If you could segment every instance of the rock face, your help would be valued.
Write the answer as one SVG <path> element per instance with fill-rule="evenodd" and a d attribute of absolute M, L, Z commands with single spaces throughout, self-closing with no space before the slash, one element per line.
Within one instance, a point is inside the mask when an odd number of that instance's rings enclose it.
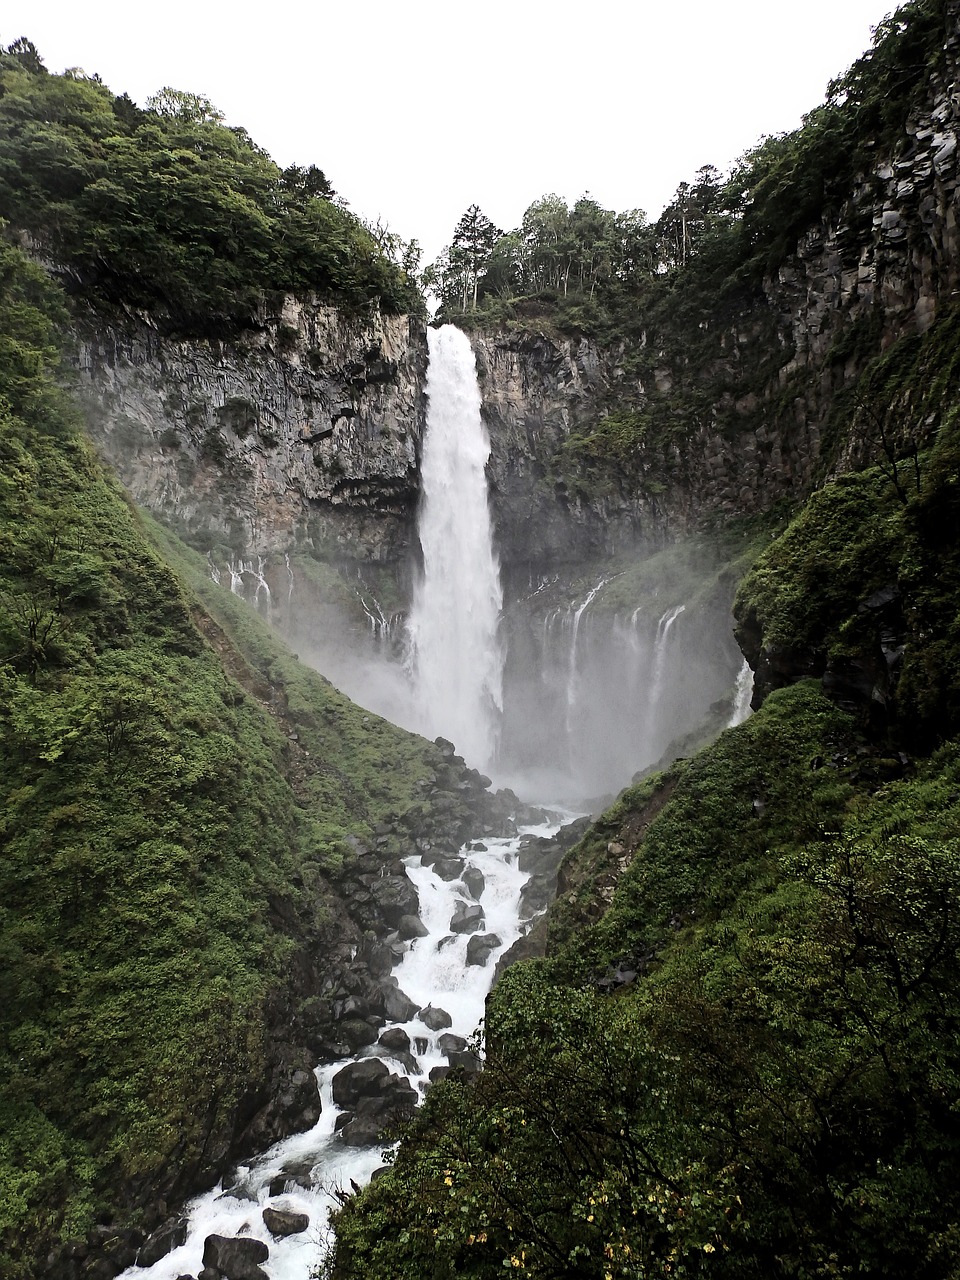
<path fill-rule="evenodd" d="M 418 487 L 418 462 L 424 410 L 422 387 L 427 357 L 424 325 L 417 321 L 374 313 L 364 321 L 347 317 L 330 307 L 305 304 L 288 297 L 279 315 L 265 318 L 263 329 L 231 344 L 163 339 L 145 325 L 86 333 L 78 352 L 80 384 L 93 436 L 135 499 L 188 531 L 246 552 L 277 553 L 305 540 L 320 548 L 332 543 L 344 559 L 389 561 L 406 555 Z"/>

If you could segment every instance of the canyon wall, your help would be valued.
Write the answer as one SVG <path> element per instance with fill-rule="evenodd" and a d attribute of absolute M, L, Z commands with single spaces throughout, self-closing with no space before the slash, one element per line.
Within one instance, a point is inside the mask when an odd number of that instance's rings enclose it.
<path fill-rule="evenodd" d="M 845 202 L 807 230 L 791 253 L 733 308 L 709 312 L 670 331 L 600 346 L 589 338 L 520 330 L 472 334 L 493 450 L 489 469 L 496 527 L 504 566 L 526 572 L 662 544 L 706 519 L 756 513 L 870 451 L 870 443 L 836 440 L 829 420 L 838 395 L 859 377 L 867 361 L 905 334 L 924 332 L 958 292 L 958 37 L 950 36 L 944 63 L 895 148 L 862 172 Z M 401 317 L 346 318 L 332 309 L 288 300 L 282 312 L 236 343 L 174 342 L 141 325 L 93 331 L 80 341 L 77 364 L 95 438 L 136 500 L 176 524 L 197 544 L 274 558 L 295 548 L 338 567 L 385 566 L 404 580 L 415 541 L 426 346 L 423 322 Z M 608 413 L 655 413 L 666 428 L 648 437 L 629 477 L 608 467 L 601 484 L 570 459 L 570 440 L 590 434 Z"/>

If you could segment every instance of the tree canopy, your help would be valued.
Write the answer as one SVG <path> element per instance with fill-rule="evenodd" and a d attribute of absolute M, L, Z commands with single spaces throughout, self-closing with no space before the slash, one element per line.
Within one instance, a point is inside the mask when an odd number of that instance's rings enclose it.
<path fill-rule="evenodd" d="M 27 233 L 37 253 L 50 262 L 68 289 L 103 307 L 143 310 L 168 327 L 184 332 L 212 332 L 251 323 L 271 297 L 290 291 L 354 309 L 378 303 L 387 311 L 419 310 L 422 304 L 412 277 L 339 200 L 320 168 L 293 166 L 282 172 L 241 127 L 227 127 L 222 114 L 206 96 L 165 87 L 150 99 L 145 110 L 78 69 L 58 76 L 47 73 L 33 44 L 21 38 L 0 54 L 0 216 L 14 233 Z"/>

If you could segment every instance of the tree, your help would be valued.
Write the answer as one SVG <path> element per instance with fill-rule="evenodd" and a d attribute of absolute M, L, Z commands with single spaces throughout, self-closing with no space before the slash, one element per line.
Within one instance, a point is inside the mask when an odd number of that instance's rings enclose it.
<path fill-rule="evenodd" d="M 466 311 L 468 298 L 472 293 L 472 304 L 475 310 L 477 304 L 479 281 L 496 243 L 502 233 L 480 209 L 474 204 L 469 207 L 456 226 L 450 251 L 450 263 L 459 274 L 461 287 L 462 310 Z"/>
<path fill-rule="evenodd" d="M 194 123 L 221 124 L 226 116 L 206 96 L 180 90 L 166 86 L 147 99 L 147 108 L 160 115 Z"/>

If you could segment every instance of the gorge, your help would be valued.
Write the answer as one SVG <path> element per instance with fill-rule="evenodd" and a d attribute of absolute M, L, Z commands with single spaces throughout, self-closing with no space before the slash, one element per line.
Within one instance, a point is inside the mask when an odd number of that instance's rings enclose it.
<path fill-rule="evenodd" d="M 3 782 L 0 918 L 0 1277 L 256 1277 L 541 1277 L 922 1275 L 956 1274 L 960 963 L 960 663 L 958 9 L 953 0 L 910 0 L 796 132 L 761 142 L 726 179 L 703 170 L 655 224 L 537 201 L 566 233 L 604 226 L 603 252 L 563 259 L 555 240 L 505 236 L 471 280 L 439 277 L 444 327 L 429 325 L 415 283 L 314 176 L 279 169 L 237 132 L 190 109 L 140 110 L 88 76 L 51 76 L 20 41 L 0 55 L 0 754 Z M 332 1180 L 335 1240 L 318 1239 Z M 175 219 L 165 205 L 168 175 L 186 197 Z M 468 1041 L 482 1014 L 484 1070 Z M 361 1190 L 398 1126 L 403 1140 Z"/>

